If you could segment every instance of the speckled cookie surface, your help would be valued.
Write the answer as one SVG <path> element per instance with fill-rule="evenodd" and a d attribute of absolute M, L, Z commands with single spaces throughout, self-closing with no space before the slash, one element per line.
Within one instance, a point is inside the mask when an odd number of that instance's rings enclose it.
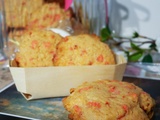
<path fill-rule="evenodd" d="M 37 27 L 38 28 L 54 27 L 57 27 L 60 21 L 66 18 L 66 14 L 68 14 L 63 10 L 65 9 L 60 8 L 59 4 L 55 3 L 49 3 L 47 4 L 47 3 L 45 4 L 41 7 L 32 13 L 32 14 L 28 23 L 28 27 L 31 28 Z"/>
<path fill-rule="evenodd" d="M 16 28 L 17 27 L 24 27 L 26 26 L 28 21 L 30 18 L 31 13 L 42 6 L 43 4 L 43 0 L 4 0 L 5 9 L 6 19 L 6 23 L 8 27 L 12 27 Z"/>
<path fill-rule="evenodd" d="M 21 36 L 20 41 L 19 52 L 17 52 L 16 56 L 16 60 L 18 63 L 20 67 L 40 67 L 49 66 L 53 66 L 53 60 L 56 50 L 56 46 L 62 38 L 60 35 L 55 33 L 48 30 L 29 30 Z"/>
<path fill-rule="evenodd" d="M 71 94 L 67 97 L 63 99 L 63 102 L 64 106 L 69 113 L 69 118 L 73 120 L 149 120 L 153 115 L 153 108 L 155 104 L 155 102 L 148 93 L 145 92 L 140 88 L 131 83 L 115 81 L 107 80 L 101 80 L 89 83 L 85 83 L 74 89 L 71 89 Z"/>
<path fill-rule="evenodd" d="M 56 56 L 54 60 L 54 65 L 57 66 L 62 66 L 81 65 L 102 65 L 115 64 L 115 57 L 113 53 L 107 44 L 101 42 L 99 37 L 95 35 L 83 34 L 79 35 L 73 36 L 68 36 L 64 38 L 63 39 L 57 46 L 57 52 Z"/>

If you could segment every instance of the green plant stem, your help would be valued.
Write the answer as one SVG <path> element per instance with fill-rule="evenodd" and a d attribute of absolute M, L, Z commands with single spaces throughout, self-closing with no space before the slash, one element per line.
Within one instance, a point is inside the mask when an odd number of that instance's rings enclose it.
<path fill-rule="evenodd" d="M 125 37 L 117 36 L 113 36 L 113 38 L 122 39 L 120 40 L 125 39 L 132 39 L 129 37 Z"/>
<path fill-rule="evenodd" d="M 142 43 L 138 46 L 141 46 L 147 43 L 151 43 L 151 44 L 156 42 L 154 41 L 146 41 L 144 42 L 140 42 Z"/>
<path fill-rule="evenodd" d="M 125 41 L 127 40 L 123 41 L 125 40 L 121 41 L 118 42 L 114 40 L 115 41 L 117 45 L 119 45 L 123 43 L 128 42 L 141 43 L 142 45 L 148 43 L 155 43 L 155 41 L 143 41 L 145 42 L 138 41 L 134 41 L 130 39 L 130 41 Z"/>
<path fill-rule="evenodd" d="M 145 36 L 139 35 L 139 38 L 147 39 L 152 41 L 156 41 L 153 39 Z"/>
<path fill-rule="evenodd" d="M 113 38 L 121 39 L 121 41 L 117 42 L 116 40 L 113 39 L 116 44 L 116 45 L 119 45 L 125 42 L 134 42 L 134 43 L 142 43 L 139 46 L 143 45 L 143 44 L 146 44 L 146 43 L 155 43 L 155 40 L 151 38 L 145 36 L 139 35 L 139 37 L 136 38 L 144 38 L 144 39 L 148 39 L 148 41 L 144 41 L 143 43 L 142 41 L 135 41 L 135 40 L 132 40 L 133 38 L 129 38 L 129 37 L 113 36 Z M 128 40 L 124 40 L 124 39 L 128 39 Z M 130 40 L 128 41 L 128 40 Z"/>

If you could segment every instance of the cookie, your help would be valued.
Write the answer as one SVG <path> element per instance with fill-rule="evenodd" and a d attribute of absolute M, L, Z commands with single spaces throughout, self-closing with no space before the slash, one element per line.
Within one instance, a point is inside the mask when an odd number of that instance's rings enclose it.
<path fill-rule="evenodd" d="M 21 36 L 19 42 L 20 40 L 19 52 L 16 53 L 16 58 L 15 58 L 18 63 L 20 67 L 38 67 L 53 66 L 53 59 L 56 52 L 56 46 L 62 38 L 59 34 L 53 32 L 48 30 L 41 30 L 33 29 L 35 30 L 31 30 L 27 31 Z"/>
<path fill-rule="evenodd" d="M 42 6 L 43 4 L 43 0 L 4 0 L 5 11 L 6 19 L 6 23 L 8 27 L 17 28 L 21 27 L 25 27 L 26 26 L 28 21 L 30 18 L 31 13 Z"/>
<path fill-rule="evenodd" d="M 112 80 L 99 80 L 97 81 L 91 82 L 87 82 L 81 85 L 74 89 L 71 89 L 71 94 L 67 97 L 63 99 L 63 104 L 66 109 L 70 114 L 69 113 L 69 118 L 72 120 L 150 120 L 153 115 L 153 107 L 155 106 L 155 102 L 150 95 L 137 86 L 131 83 L 123 82 Z"/>
<path fill-rule="evenodd" d="M 59 4 L 55 3 L 49 3 L 47 4 L 47 3 L 45 4 L 40 8 L 33 12 L 28 23 L 28 26 L 26 27 L 31 28 L 40 28 L 55 27 L 53 28 L 57 27 L 60 21 L 66 19 L 66 14 L 64 10 L 65 9 L 60 8 Z"/>
<path fill-rule="evenodd" d="M 73 36 L 68 36 L 64 38 L 63 39 L 57 46 L 57 52 L 56 56 L 54 60 L 54 65 L 57 66 L 65 66 L 78 65 L 76 66 L 83 65 L 105 65 L 116 64 L 114 56 L 114 54 L 107 44 L 101 42 L 99 37 L 95 35 L 83 34 L 79 35 Z"/>

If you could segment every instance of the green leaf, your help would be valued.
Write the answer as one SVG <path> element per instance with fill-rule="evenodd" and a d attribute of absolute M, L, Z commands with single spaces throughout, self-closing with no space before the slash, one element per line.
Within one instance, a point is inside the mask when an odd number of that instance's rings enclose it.
<path fill-rule="evenodd" d="M 136 62 L 137 61 L 143 56 L 143 52 L 141 51 L 139 52 L 134 53 L 128 57 L 128 61 L 132 62 Z"/>
<path fill-rule="evenodd" d="M 101 29 L 101 34 L 100 32 L 102 41 L 105 41 L 110 39 L 111 37 L 112 39 L 111 32 L 111 31 L 108 26 L 105 28 Z"/>
<path fill-rule="evenodd" d="M 149 46 L 151 49 L 152 50 L 158 51 L 157 48 L 156 44 L 154 43 L 153 43 Z"/>
<path fill-rule="evenodd" d="M 131 48 L 138 51 L 143 51 L 141 48 L 132 42 L 130 42 Z"/>
<path fill-rule="evenodd" d="M 146 54 L 142 60 L 142 62 L 154 63 L 153 62 L 153 60 L 151 55 L 149 54 L 147 54 L 147 56 Z"/>
<path fill-rule="evenodd" d="M 128 51 L 124 51 L 127 57 L 129 57 L 129 52 Z"/>
<path fill-rule="evenodd" d="M 132 38 L 138 38 L 139 36 L 140 35 L 136 32 L 134 32 Z"/>

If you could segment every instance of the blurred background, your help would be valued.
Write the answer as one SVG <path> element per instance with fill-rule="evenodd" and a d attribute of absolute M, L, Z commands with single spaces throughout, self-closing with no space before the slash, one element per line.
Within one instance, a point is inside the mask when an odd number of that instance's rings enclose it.
<path fill-rule="evenodd" d="M 109 0 L 109 10 L 110 26 L 113 31 L 114 29 L 117 34 L 125 35 L 129 35 L 132 34 L 133 31 L 138 31 L 139 33 L 150 37 L 153 38 L 159 37 L 160 26 L 159 23 L 160 19 L 160 15 L 158 14 L 160 3 L 160 1 L 158 0 L 147 0 L 149 1 L 143 0 Z"/>

